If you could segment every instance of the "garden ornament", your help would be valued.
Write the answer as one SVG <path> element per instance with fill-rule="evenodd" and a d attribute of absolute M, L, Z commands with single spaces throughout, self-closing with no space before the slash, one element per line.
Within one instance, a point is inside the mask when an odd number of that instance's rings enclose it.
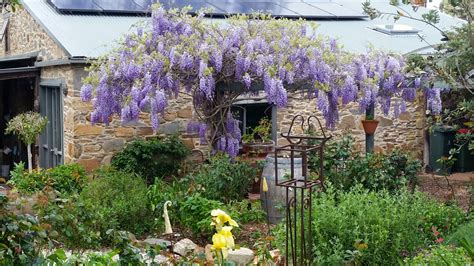
<path fill-rule="evenodd" d="M 166 201 L 164 204 L 163 216 L 165 223 L 165 234 L 172 234 L 173 232 L 169 218 L 167 207 L 171 206 L 172 204 L 172 202 L 170 201 Z"/>

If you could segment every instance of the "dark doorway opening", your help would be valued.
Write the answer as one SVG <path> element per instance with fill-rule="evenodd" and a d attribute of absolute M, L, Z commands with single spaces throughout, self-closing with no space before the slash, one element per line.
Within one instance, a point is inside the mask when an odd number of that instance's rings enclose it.
<path fill-rule="evenodd" d="M 256 103 L 250 102 L 252 103 L 242 103 L 236 104 L 232 106 L 231 111 L 234 116 L 240 123 L 239 123 L 242 134 L 248 133 L 252 131 L 259 123 L 262 118 L 267 118 L 272 122 L 272 105 L 265 103 Z"/>
<path fill-rule="evenodd" d="M 35 89 L 36 79 L 34 78 L 20 78 L 16 79 L 10 79 L 0 80 L 0 163 L 1 167 L 0 176 L 8 179 L 9 173 L 13 168 L 14 164 L 22 161 L 26 163 L 27 161 L 27 150 L 25 145 L 14 135 L 5 133 L 6 126 L 9 120 L 21 113 L 34 110 Z M 32 157 L 35 158 L 35 153 Z"/>

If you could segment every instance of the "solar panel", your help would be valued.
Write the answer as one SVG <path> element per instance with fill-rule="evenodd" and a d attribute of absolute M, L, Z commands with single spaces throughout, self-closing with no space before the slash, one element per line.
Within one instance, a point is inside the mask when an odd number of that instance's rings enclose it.
<path fill-rule="evenodd" d="M 211 10 L 208 16 L 224 16 L 236 14 L 249 14 L 255 12 L 261 12 L 268 13 L 275 17 L 286 17 L 291 18 L 300 17 L 308 19 L 358 19 L 368 17 L 355 10 L 338 3 L 327 0 L 277 0 L 273 1 L 269 0 L 47 0 L 56 10 L 61 11 L 84 13 L 129 14 L 145 14 L 150 12 L 150 6 L 155 2 L 160 1 L 166 9 L 176 8 L 180 9 L 186 6 L 191 6 L 191 12 L 192 14 L 201 9 L 206 9 Z"/>
<path fill-rule="evenodd" d="M 102 9 L 91 0 L 48 0 L 49 3 L 57 10 L 61 12 L 102 12 Z"/>
<path fill-rule="evenodd" d="M 132 0 L 94 0 L 95 3 L 102 8 L 104 12 L 111 13 L 142 13 L 146 12 L 146 8 L 142 7 L 137 4 Z"/>
<path fill-rule="evenodd" d="M 191 6 L 192 9 L 191 9 L 190 13 L 196 13 L 198 10 L 203 9 L 210 9 L 212 15 L 214 12 L 219 13 L 225 13 L 225 11 L 224 10 L 220 10 L 216 7 L 210 4 L 205 2 L 202 0 L 191 0 L 193 1 L 185 0 L 163 0 L 165 1 L 160 1 L 166 9 L 175 8 L 176 8 L 180 9 L 186 6 Z"/>
<path fill-rule="evenodd" d="M 250 2 L 234 1 L 230 0 L 226 1 L 214 0 L 207 0 L 207 2 L 215 6 L 219 9 L 226 12 L 222 15 L 238 14 L 249 14 L 253 12 L 261 12 L 268 13 L 274 16 L 281 17 L 299 17 L 299 14 L 285 8 L 274 3 L 270 2 Z"/>
<path fill-rule="evenodd" d="M 280 3 L 279 5 L 287 9 L 299 14 L 302 17 L 309 19 L 322 18 L 336 18 L 336 16 L 335 15 L 324 11 L 306 3 L 300 2 L 283 2 L 285 3 Z"/>
<path fill-rule="evenodd" d="M 308 0 L 305 0 L 307 3 L 321 10 L 334 15 L 338 18 L 348 19 L 351 18 L 367 18 L 367 16 L 359 12 L 349 8 L 337 3 L 331 2 L 308 2 Z"/>

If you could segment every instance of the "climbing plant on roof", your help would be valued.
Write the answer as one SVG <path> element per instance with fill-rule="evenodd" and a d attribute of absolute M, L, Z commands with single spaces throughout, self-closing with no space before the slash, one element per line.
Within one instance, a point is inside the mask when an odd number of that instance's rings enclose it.
<path fill-rule="evenodd" d="M 227 19 L 218 21 L 205 19 L 204 14 L 193 16 L 187 14 L 186 9 L 167 11 L 155 5 L 149 24 L 126 36 L 114 51 L 93 63 L 81 91 L 83 101 L 92 101 L 94 110 L 91 114 L 92 123 L 109 123 L 111 115 L 119 115 L 123 121 L 137 120 L 141 111 L 149 112 L 152 126 L 155 131 L 159 128 L 159 118 L 165 111 L 171 99 L 186 95 L 191 96 L 197 120 L 189 123 L 189 129 L 200 133 L 201 138 L 209 143 L 215 151 L 223 151 L 233 156 L 237 155 L 241 134 L 237 121 L 231 116 L 230 107 L 240 95 L 263 93 L 270 104 L 282 107 L 287 106 L 289 92 L 298 92 L 306 97 L 315 99 L 315 104 L 324 117 L 327 128 L 334 128 L 339 119 L 338 112 L 340 105 L 357 102 L 362 112 L 372 104 L 380 106 L 386 115 L 391 111 L 396 115 L 405 109 L 406 101 L 413 101 L 421 82 L 415 77 L 406 78 L 404 59 L 400 56 L 369 50 L 366 54 L 356 55 L 344 51 L 336 41 L 319 35 L 315 23 L 302 20 L 274 19 L 264 14 L 234 16 Z M 434 103 L 439 102 L 439 95 L 435 91 L 429 100 Z M 429 106 L 436 110 L 436 103 Z"/>

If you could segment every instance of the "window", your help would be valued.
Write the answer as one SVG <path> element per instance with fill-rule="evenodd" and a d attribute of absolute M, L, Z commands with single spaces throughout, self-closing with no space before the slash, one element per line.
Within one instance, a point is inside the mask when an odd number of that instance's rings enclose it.
<path fill-rule="evenodd" d="M 257 126 L 260 120 L 265 117 L 272 121 L 272 138 L 275 139 L 276 132 L 275 125 L 276 118 L 274 114 L 275 112 L 275 107 L 266 102 L 260 102 L 252 100 L 247 100 L 243 101 L 240 101 L 232 106 L 231 111 L 235 118 L 240 121 L 240 127 L 242 134 L 247 133 Z"/>

